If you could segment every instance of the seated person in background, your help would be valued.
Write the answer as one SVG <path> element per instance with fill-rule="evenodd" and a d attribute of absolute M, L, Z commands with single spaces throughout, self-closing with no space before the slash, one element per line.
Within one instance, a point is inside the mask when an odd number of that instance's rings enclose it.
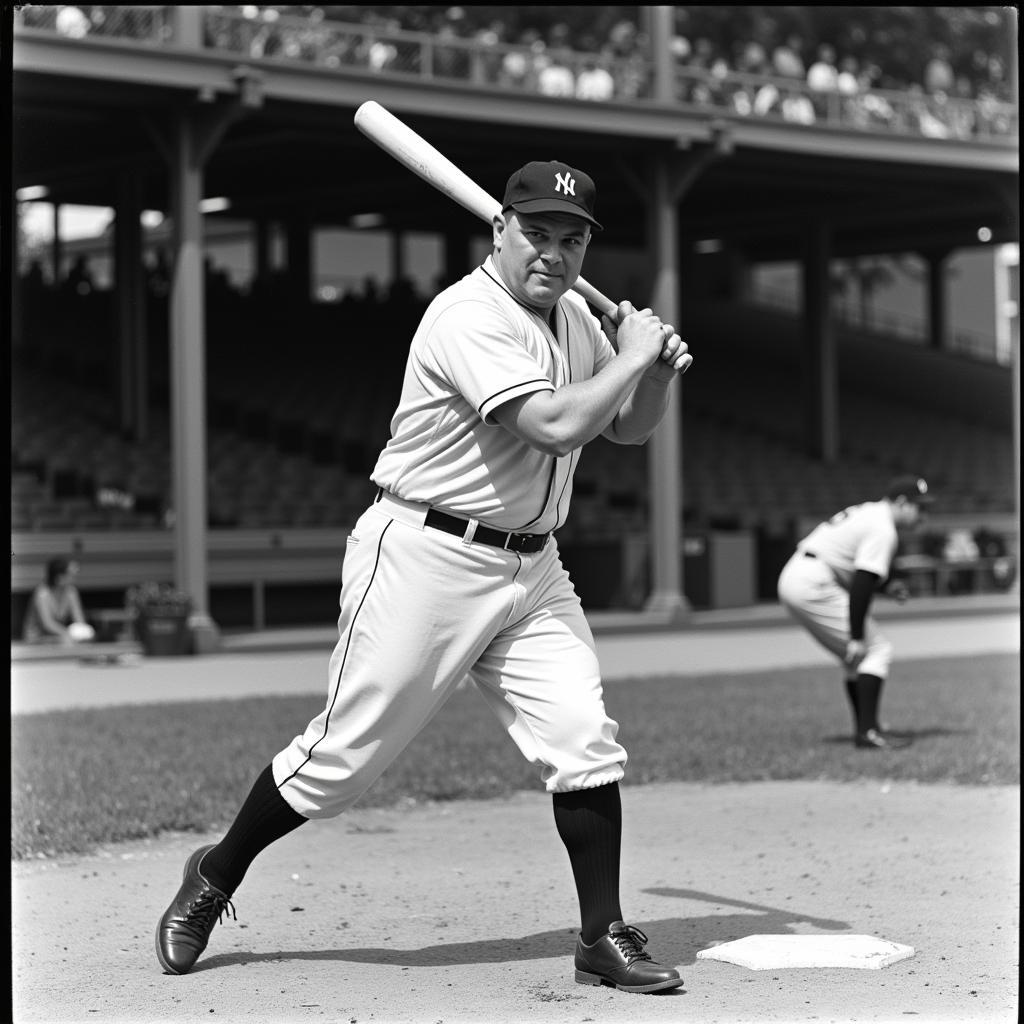
<path fill-rule="evenodd" d="M 66 644 L 92 640 L 95 634 L 93 629 L 86 622 L 79 593 L 74 581 L 79 569 L 77 561 L 55 558 L 47 562 L 45 583 L 39 584 L 33 592 L 25 616 L 23 628 L 23 640 L 30 643 L 48 642 L 56 640 Z"/>

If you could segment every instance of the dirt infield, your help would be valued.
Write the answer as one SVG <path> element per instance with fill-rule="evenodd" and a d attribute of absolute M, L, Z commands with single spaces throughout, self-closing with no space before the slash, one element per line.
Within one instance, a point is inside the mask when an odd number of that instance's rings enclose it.
<path fill-rule="evenodd" d="M 578 985 L 573 981 L 572 956 L 577 911 L 570 869 L 552 822 L 550 798 L 540 791 L 502 800 L 355 810 L 339 818 L 306 825 L 263 853 L 235 896 L 238 918 L 216 927 L 210 949 L 187 977 L 164 976 L 154 954 L 155 923 L 176 890 L 186 855 L 220 835 L 175 835 L 109 847 L 93 855 L 12 863 L 13 1019 L 18 1022 L 335 1022 L 347 1024 L 604 1024 L 689 1021 L 711 1024 L 770 1022 L 948 1022 L 1002 1024 L 1018 1020 L 1019 788 L 806 781 L 719 785 L 676 783 L 624 787 L 623 910 L 648 935 L 656 958 L 680 966 L 686 985 L 672 992 L 647 997 Z M 287 654 L 240 653 L 197 659 L 150 660 L 136 669 L 24 665 L 13 676 L 12 711 L 39 712 L 55 707 L 165 698 L 175 684 L 184 699 L 273 691 L 285 661 L 301 689 L 319 687 L 327 651 Z M 643 662 L 648 671 L 753 667 L 770 663 L 803 664 L 819 655 L 799 634 L 781 627 L 731 630 L 727 635 L 650 636 L 598 637 L 612 679 Z M 695 957 L 699 950 L 745 935 L 870 935 L 915 947 L 915 956 L 880 970 L 812 969 L 754 970 Z M 1003 609 L 998 614 L 891 623 L 901 657 L 1019 649 L 1019 621 Z"/>
<path fill-rule="evenodd" d="M 577 985 L 572 976 L 573 932 L 578 926 L 571 874 L 544 794 L 391 810 L 364 810 L 305 826 L 264 853 L 236 895 L 238 918 L 217 927 L 206 955 L 187 977 L 164 976 L 153 953 L 155 923 L 179 883 L 183 860 L 206 836 L 179 836 L 113 847 L 95 856 L 14 865 L 14 1020 L 21 1022 L 128 1022 L 241 1021 L 443 1024 L 688 1021 L 716 1024 L 807 1021 L 1008 1023 L 1017 1019 L 1019 789 L 771 782 L 738 786 L 671 784 L 624 788 L 623 904 L 629 919 L 645 931 L 658 958 L 681 966 L 685 987 L 663 995 L 642 996 Z M 696 959 L 697 950 L 747 934 L 866 934 L 914 946 L 914 957 L 881 969 L 756 970 Z"/>

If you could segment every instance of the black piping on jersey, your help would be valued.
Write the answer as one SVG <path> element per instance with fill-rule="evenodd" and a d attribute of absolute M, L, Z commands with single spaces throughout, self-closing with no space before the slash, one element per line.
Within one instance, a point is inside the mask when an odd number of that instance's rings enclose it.
<path fill-rule="evenodd" d="M 313 752 L 319 743 L 326 737 L 330 727 L 330 719 L 340 691 L 341 681 L 351 644 L 353 631 L 359 615 L 376 577 L 376 573 L 379 565 L 384 538 L 394 521 L 392 518 L 383 529 L 379 538 L 373 571 L 349 627 L 345 650 L 334 687 L 330 707 L 325 717 L 324 734 L 312 744 L 305 760 L 288 776 L 278 786 L 278 791 L 286 783 L 296 776 L 311 759 Z"/>
<path fill-rule="evenodd" d="M 518 382 L 491 395 L 484 399 L 477 408 L 477 413 L 483 421 L 482 411 L 483 407 L 496 398 L 506 392 L 514 390 L 524 386 L 542 382 L 548 384 L 552 383 L 546 378 L 535 378 L 530 380 Z"/>

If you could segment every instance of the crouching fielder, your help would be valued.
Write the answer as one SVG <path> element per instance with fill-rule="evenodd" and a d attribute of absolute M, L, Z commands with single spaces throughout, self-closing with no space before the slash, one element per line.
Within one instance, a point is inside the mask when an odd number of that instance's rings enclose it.
<path fill-rule="evenodd" d="M 798 543 L 797 549 L 785 565 L 778 580 L 777 595 L 791 616 L 822 646 L 834 655 L 843 667 L 847 694 L 854 714 L 856 747 L 872 749 L 887 749 L 906 745 L 906 741 L 884 731 L 878 717 L 881 692 L 890 668 L 892 648 L 869 613 L 875 592 L 880 589 L 901 601 L 908 595 L 901 581 L 888 581 L 901 530 L 910 530 L 920 521 L 923 506 L 933 501 L 923 478 L 905 475 L 892 481 L 882 499 L 850 506 L 818 525 Z"/>

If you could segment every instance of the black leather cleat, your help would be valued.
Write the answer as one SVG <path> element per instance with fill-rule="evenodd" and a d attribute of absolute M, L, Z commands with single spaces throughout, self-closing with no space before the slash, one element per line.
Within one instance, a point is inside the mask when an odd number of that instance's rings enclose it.
<path fill-rule="evenodd" d="M 581 937 L 577 940 L 575 955 L 575 979 L 577 983 L 595 985 L 607 984 L 625 992 L 648 993 L 679 987 L 684 983 L 677 970 L 657 964 L 644 949 L 648 937 L 637 928 L 618 921 L 611 924 L 608 932 L 591 945 L 584 944 Z"/>
<path fill-rule="evenodd" d="M 182 884 L 173 901 L 159 921 L 156 933 L 156 949 L 158 960 L 166 972 L 177 975 L 186 974 L 206 948 L 214 925 L 221 920 L 225 910 L 229 910 L 234 918 L 234 908 L 228 896 L 210 884 L 200 872 L 199 867 L 203 857 L 214 845 L 209 845 L 194 852 L 185 864 Z"/>
<path fill-rule="evenodd" d="M 909 746 L 911 742 L 909 738 L 887 734 L 875 729 L 871 729 L 864 733 L 860 733 L 855 736 L 855 746 L 864 749 L 900 749 Z"/>

